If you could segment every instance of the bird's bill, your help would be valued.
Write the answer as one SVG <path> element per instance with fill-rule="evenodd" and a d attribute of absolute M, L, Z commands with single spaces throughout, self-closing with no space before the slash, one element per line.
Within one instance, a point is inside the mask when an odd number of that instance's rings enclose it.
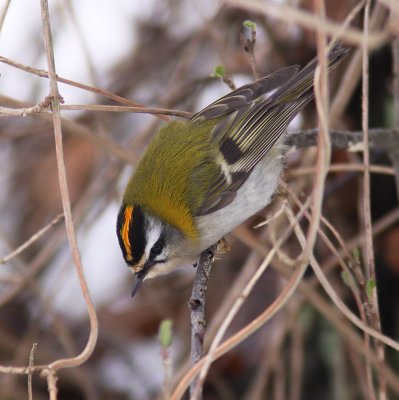
<path fill-rule="evenodd" d="M 133 287 L 131 297 L 133 298 L 139 289 L 144 279 L 144 274 L 140 273 L 136 273 L 134 274 L 133 283 Z"/>

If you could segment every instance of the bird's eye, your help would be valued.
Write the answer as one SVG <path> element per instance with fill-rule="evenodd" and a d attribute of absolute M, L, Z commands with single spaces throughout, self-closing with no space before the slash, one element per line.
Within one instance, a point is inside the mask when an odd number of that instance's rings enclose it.
<path fill-rule="evenodd" d="M 150 251 L 150 256 L 151 258 L 155 258 L 157 256 L 162 253 L 163 247 L 162 243 L 158 241 L 153 245 L 153 246 Z"/>

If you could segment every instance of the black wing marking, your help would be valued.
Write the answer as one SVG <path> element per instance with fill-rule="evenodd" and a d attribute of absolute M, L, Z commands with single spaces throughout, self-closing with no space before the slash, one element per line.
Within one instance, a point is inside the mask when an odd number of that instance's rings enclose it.
<path fill-rule="evenodd" d="M 203 119 L 220 118 L 213 132 L 213 140 L 218 144 L 220 152 L 218 162 L 220 169 L 220 174 L 210 187 L 204 202 L 199 208 L 196 215 L 206 215 L 224 207 L 234 200 L 236 191 L 240 188 L 249 176 L 258 162 L 269 152 L 285 131 L 292 120 L 313 98 L 313 85 L 314 75 L 317 64 L 317 57 L 299 71 L 297 66 L 288 67 L 278 71 L 251 84 L 246 85 L 219 99 L 194 116 L 190 121 L 194 122 Z M 329 70 L 334 67 L 347 55 L 347 50 L 338 45 L 329 52 Z M 274 90 L 268 97 L 261 97 Z"/>

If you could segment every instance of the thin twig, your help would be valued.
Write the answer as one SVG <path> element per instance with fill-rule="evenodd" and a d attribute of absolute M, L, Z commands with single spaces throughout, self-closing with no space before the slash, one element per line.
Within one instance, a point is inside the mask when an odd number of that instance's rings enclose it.
<path fill-rule="evenodd" d="M 62 104 L 59 108 L 63 111 L 89 111 L 112 112 L 121 112 L 140 113 L 156 115 L 162 115 L 177 116 L 185 118 L 191 118 L 192 113 L 183 111 L 158 108 L 135 107 L 131 106 L 94 105 L 86 104 L 66 105 Z M 48 104 L 42 103 L 31 107 L 16 109 L 12 108 L 0 107 L 0 116 L 24 116 L 46 112 L 48 112 Z"/>
<path fill-rule="evenodd" d="M 264 347 L 264 354 L 263 354 L 257 369 L 256 374 L 243 396 L 241 398 L 248 400 L 258 400 L 264 398 L 264 393 L 271 375 L 279 359 L 282 355 L 284 351 L 284 345 L 287 337 L 293 326 L 299 321 L 295 317 L 305 302 L 301 301 L 295 302 L 291 302 L 290 305 L 292 305 L 285 314 L 280 322 L 274 327 L 278 330 L 277 334 L 273 334 Z"/>
<path fill-rule="evenodd" d="M 136 107 L 146 107 L 137 102 L 124 98 L 106 90 L 98 88 L 88 85 L 76 82 L 56 75 L 55 77 L 56 81 L 94 93 L 98 94 L 115 101 L 119 103 L 125 104 L 129 106 Z M 4 63 L 11 66 L 29 73 L 36 75 L 40 77 L 49 78 L 49 72 L 31 67 L 9 59 L 3 56 L 0 56 L 0 62 Z M 159 115 L 155 115 L 159 118 L 166 121 L 171 120 L 167 116 Z"/>
<path fill-rule="evenodd" d="M 328 171 L 329 173 L 342 172 L 358 172 L 360 173 L 364 171 L 364 164 L 352 163 L 348 164 L 342 163 L 335 163 L 330 165 Z M 297 177 L 305 175 L 314 174 L 318 173 L 316 167 L 299 167 L 297 168 L 293 168 L 287 171 L 287 177 Z M 394 168 L 382 166 L 382 165 L 371 164 L 369 169 L 370 173 L 387 175 L 395 176 L 395 172 Z"/>
<path fill-rule="evenodd" d="M 257 72 L 255 56 L 254 51 L 256 43 L 256 25 L 253 21 L 245 21 L 243 24 L 243 31 L 240 35 L 240 40 L 245 50 L 248 54 L 253 76 L 256 79 L 260 78 Z M 249 26 L 246 24 L 249 22 Z"/>
<path fill-rule="evenodd" d="M 50 223 L 38 231 L 33 235 L 25 242 L 6 256 L 0 258 L 0 264 L 4 264 L 12 259 L 21 253 L 25 250 L 41 237 L 50 229 L 55 225 L 63 218 L 63 214 L 59 214 L 58 216 L 53 219 Z"/>
<path fill-rule="evenodd" d="M 52 369 L 44 369 L 41 375 L 46 378 L 47 382 L 48 391 L 50 395 L 50 400 L 57 400 L 58 396 L 57 380 L 58 380 L 57 376 L 54 370 Z"/>
<path fill-rule="evenodd" d="M 365 287 L 361 285 L 362 279 L 357 279 L 358 286 L 355 282 L 355 273 L 351 273 L 354 267 L 350 268 L 343 259 L 340 252 L 336 248 L 324 231 L 321 228 L 319 232 L 320 237 L 324 243 L 336 257 L 341 268 L 347 275 L 351 283 L 349 285 L 355 299 L 359 313 L 364 324 L 367 324 L 367 317 L 365 308 L 364 308 L 366 293 L 361 290 Z M 367 366 L 367 371 L 366 369 L 368 391 L 370 400 L 375 400 L 376 398 L 375 391 L 373 386 L 370 359 L 370 342 L 368 334 L 364 334 L 364 340 L 366 352 Z M 352 265 L 356 263 L 345 243 L 335 228 L 327 219 L 322 216 L 321 221 L 330 231 L 337 240 L 346 256 Z M 298 207 L 302 206 L 302 203 L 293 191 L 286 187 L 286 190 L 290 195 Z M 310 219 L 306 212 L 305 216 Z M 286 210 L 287 213 L 290 212 Z"/>
<path fill-rule="evenodd" d="M 355 50 L 349 63 L 341 80 L 339 88 L 332 101 L 329 116 L 331 122 L 336 123 L 340 120 L 358 83 L 361 76 L 361 61 L 362 53 L 361 48 Z M 381 6 L 380 2 L 376 2 L 371 18 L 370 25 L 372 29 L 380 29 L 385 13 L 384 7 Z M 362 39 L 358 46 L 360 47 L 363 41 L 363 35 Z"/>
<path fill-rule="evenodd" d="M 370 281 L 376 282 L 375 262 L 372 229 L 370 176 L 369 167 L 370 163 L 369 150 L 369 137 L 368 132 L 369 116 L 369 56 L 368 52 L 370 0 L 367 0 L 365 5 L 364 14 L 364 30 L 362 52 L 362 124 L 364 149 L 363 154 L 363 161 L 365 168 L 363 176 L 363 215 L 366 239 L 365 252 L 366 275 Z M 381 366 L 378 374 L 379 388 L 379 400 L 386 400 L 386 382 L 383 371 L 385 363 L 384 347 L 382 343 L 376 343 Z M 372 309 L 370 313 L 370 318 L 371 326 L 376 330 L 381 331 L 381 327 L 376 284 L 372 290 Z"/>
<path fill-rule="evenodd" d="M 192 293 L 189 303 L 189 307 L 191 311 L 191 354 L 190 356 L 192 365 L 194 365 L 203 357 L 203 347 L 206 323 L 205 316 L 205 308 L 207 285 L 217 244 L 215 244 L 201 254 L 196 268 L 196 272 L 193 284 Z M 190 395 L 193 396 L 197 381 L 195 378 L 190 385 Z M 197 396 L 198 399 L 202 398 L 202 393 L 200 392 Z"/>
<path fill-rule="evenodd" d="M 388 229 L 396 223 L 399 219 L 399 208 L 396 208 L 386 214 L 374 223 L 373 228 L 373 235 L 376 236 Z M 347 248 L 351 251 L 365 242 L 364 234 L 362 233 L 356 236 L 352 239 L 346 242 Z M 329 270 L 335 265 L 337 261 L 336 257 L 333 255 L 323 263 L 323 270 Z"/>
<path fill-rule="evenodd" d="M 95 65 L 92 54 L 91 54 L 89 45 L 88 44 L 87 39 L 81 28 L 81 25 L 77 16 L 71 0 L 67 0 L 62 3 L 63 7 L 64 7 L 69 15 L 70 19 L 78 37 L 78 41 L 81 47 L 85 62 L 88 68 L 89 74 L 93 83 L 97 85 L 98 81 L 98 77 L 96 72 Z"/>
<path fill-rule="evenodd" d="M 353 328 L 351 324 L 343 321 L 341 317 L 336 312 L 336 307 L 331 307 L 324 299 L 310 284 L 305 281 L 300 281 L 299 286 L 301 292 L 315 308 L 325 316 L 342 333 L 360 354 L 365 354 L 365 350 L 363 342 Z M 260 326 L 264 320 L 269 318 L 271 310 L 268 308 L 254 320 L 231 337 L 224 341 L 218 348 L 215 353 L 215 359 L 222 356 L 243 341 Z M 200 362 L 195 365 L 179 382 L 173 394 L 172 399 L 180 399 L 183 395 L 189 383 L 198 373 L 205 361 L 204 357 Z M 269 251 L 260 242 L 255 246 L 253 245 L 258 239 L 252 236 L 253 241 L 244 241 L 244 243 L 264 257 L 268 255 Z M 399 394 L 399 382 L 394 372 L 386 366 L 384 372 L 390 384 Z M 382 221 L 378 226 L 378 232 L 395 222 L 399 217 L 399 210 L 394 210 L 386 220 Z M 281 265 L 275 264 L 279 271 L 282 272 L 287 279 L 291 278 L 292 271 L 286 267 Z M 375 332 L 375 336 L 388 343 L 398 350 L 398 348 L 393 340 L 382 335 L 378 332 Z M 375 368 L 379 368 L 379 362 L 377 356 L 373 354 L 371 361 Z M 374 332 L 366 326 L 361 328 L 371 334 Z M 243 241 L 243 234 L 236 238 Z M 342 303 L 337 303 L 341 312 L 341 308 Z M 350 315 L 348 318 L 354 323 Z M 252 234 L 248 230 L 247 234 Z M 373 228 L 377 228 L 376 224 Z M 355 321 L 355 325 L 359 326 Z"/>
<path fill-rule="evenodd" d="M 46 368 L 48 367 L 45 365 L 36 365 L 31 367 L 27 366 L 23 367 L 7 366 L 0 365 L 0 372 L 5 374 L 22 375 L 27 375 L 34 372 L 39 372 Z"/>
<path fill-rule="evenodd" d="M 0 16 L 0 33 L 1 33 L 3 26 L 7 13 L 11 0 L 6 0 L 1 13 Z"/>
<path fill-rule="evenodd" d="M 119 106 L 99 105 L 61 105 L 61 110 L 79 110 L 96 111 L 119 112 L 123 112 L 140 113 L 156 115 L 164 115 L 181 117 L 189 119 L 193 114 L 190 112 L 160 108 L 148 107 Z"/>
<path fill-rule="evenodd" d="M 107 154 L 111 154 L 129 163 L 134 164 L 138 161 L 138 156 L 133 152 L 124 148 L 108 138 L 107 136 L 101 135 L 82 124 L 74 120 L 62 117 L 61 121 L 65 131 L 72 134 L 77 135 L 93 143 L 99 147 L 105 149 Z M 32 114 L 32 117 L 51 123 L 53 118 L 51 113 L 44 113 Z M 26 104 L 22 102 L 13 99 L 6 96 L 0 95 L 0 101 L 6 101 L 25 108 Z"/>
<path fill-rule="evenodd" d="M 325 276 L 313 254 L 310 259 L 310 263 L 320 283 L 331 299 L 343 314 L 354 324 L 368 334 L 390 346 L 399 352 L 399 343 L 386 336 L 364 324 L 355 314 L 353 314 L 341 300 Z M 302 247 L 306 246 L 306 239 L 301 229 L 296 226 L 295 232 Z M 379 367 L 382 367 L 381 373 L 384 373 L 385 369 L 385 365 L 381 365 L 379 354 L 378 355 L 378 363 Z M 289 209 L 287 214 L 291 221 L 292 221 L 294 217 Z"/>
<path fill-rule="evenodd" d="M 284 4 L 271 2 L 266 2 L 259 0 L 224 0 L 224 3 L 258 13 L 281 20 L 289 24 L 296 24 L 302 27 L 320 32 L 324 32 L 332 36 L 339 32 L 338 38 L 350 44 L 361 46 L 363 39 L 363 32 L 354 28 L 347 28 L 345 32 L 341 32 L 341 25 L 331 20 L 327 20 L 322 21 L 314 15 L 298 8 Z M 376 31 L 370 32 L 370 39 L 368 44 L 370 49 L 379 48 L 389 40 L 390 36 L 390 30 L 386 29 L 381 31 Z"/>
<path fill-rule="evenodd" d="M 37 344 L 38 343 L 34 342 L 30 353 L 29 362 L 28 384 L 28 398 L 29 400 L 33 400 L 32 385 L 32 369 L 34 365 L 34 357 L 37 345 Z"/>
<path fill-rule="evenodd" d="M 335 326 L 341 331 L 349 341 L 356 345 L 357 350 L 362 354 L 366 354 L 366 350 L 362 341 L 358 336 L 353 329 L 351 324 L 346 323 L 343 325 L 341 316 L 325 311 L 330 307 L 319 293 L 315 292 L 315 284 L 312 282 L 302 281 L 299 286 L 301 292 L 313 306 Z M 268 249 L 248 230 L 245 230 L 246 234 L 241 230 L 240 235 L 236 237 L 260 255 L 265 256 L 269 253 Z M 374 234 L 380 233 L 396 222 L 399 217 L 399 210 L 395 208 L 387 217 L 381 218 L 380 222 L 374 225 Z M 291 275 L 291 269 L 276 263 L 273 266 L 288 279 Z M 372 353 L 371 361 L 374 368 L 379 368 L 379 360 L 376 354 Z M 338 309 L 342 312 L 347 312 L 339 307 L 344 303 L 340 303 L 338 307 L 334 307 L 334 311 Z M 395 377 L 396 382 L 395 385 L 399 391 L 399 383 Z M 365 330 L 371 331 L 369 327 L 365 325 Z M 327 289 L 334 292 L 330 285 Z M 364 235 L 359 237 L 359 241 L 364 238 Z M 345 314 L 352 322 L 352 317 Z M 385 365 L 385 373 L 389 370 Z M 245 237 L 251 235 L 251 240 Z M 347 248 L 352 249 L 352 244 Z M 297 206 L 302 207 L 301 202 Z M 377 331 L 376 336 L 381 335 Z M 389 342 L 392 339 L 387 338 Z M 327 270 L 324 266 L 323 270 Z M 329 285 L 327 280 L 327 286 Z"/>
<path fill-rule="evenodd" d="M 325 276 L 318 263 L 313 256 L 311 260 L 311 265 L 319 281 L 326 292 L 337 307 L 351 322 L 363 331 L 378 340 L 395 350 L 399 352 L 399 342 L 392 339 L 378 331 L 366 325 L 344 304 L 330 284 Z"/>
<path fill-rule="evenodd" d="M 392 47 L 393 69 L 393 83 L 392 87 L 393 89 L 394 111 L 394 128 L 399 129 L 399 37 L 393 38 L 391 49 Z M 389 154 L 395 169 L 396 186 L 397 194 L 397 198 L 399 202 L 399 146 L 395 147 L 392 147 Z M 397 21 L 399 17 L 399 14 L 396 14 L 392 12 L 391 19 L 392 21 Z M 396 136 L 397 136 L 399 141 L 399 131 Z M 397 19 L 395 20 L 395 14 Z"/>
<path fill-rule="evenodd" d="M 236 300 L 223 321 L 211 344 L 209 351 L 202 366 L 195 391 L 192 396 L 193 399 L 197 399 L 196 395 L 199 393 L 203 384 L 208 371 L 213 361 L 215 360 L 218 347 L 227 329 L 257 282 L 263 274 L 266 269 L 269 265 L 277 250 L 287 238 L 293 229 L 293 222 L 280 237 L 278 241 L 267 255 L 262 263 L 251 278 L 242 291 L 240 295 Z M 288 285 L 272 304 L 267 310 L 267 318 L 262 320 L 262 325 L 283 307 L 293 294 L 301 279 L 306 270 L 307 262 L 299 265 Z M 308 204 L 305 204 L 296 217 L 296 223 L 300 220 Z M 254 324 L 254 330 L 258 329 L 261 325 Z M 249 330 L 246 335 L 252 334 L 254 332 Z M 181 397 L 171 397 L 178 399 Z"/>
<path fill-rule="evenodd" d="M 330 140 L 333 147 L 341 149 L 346 149 L 350 151 L 361 151 L 363 148 L 362 144 L 363 138 L 363 131 L 349 131 L 330 129 L 329 132 Z M 369 129 L 369 142 L 370 148 L 379 148 L 387 150 L 399 145 L 399 131 L 394 129 L 378 128 Z M 288 132 L 285 141 L 285 145 L 290 147 L 299 148 L 313 146 L 317 144 L 319 128 L 313 128 L 311 129 Z"/>
<path fill-rule="evenodd" d="M 294 315 L 294 323 L 293 328 L 290 335 L 291 339 L 290 370 L 290 380 L 289 400 L 300 400 L 302 390 L 304 374 L 304 351 L 305 347 L 304 342 L 304 328 L 302 322 L 299 317 Z"/>
<path fill-rule="evenodd" d="M 69 242 L 76 270 L 84 299 L 86 303 L 90 322 L 90 332 L 88 341 L 83 351 L 76 357 L 57 360 L 48 365 L 50 371 L 47 375 L 48 385 L 55 383 L 55 379 L 54 372 L 62 368 L 73 367 L 79 366 L 89 358 L 93 351 L 98 337 L 98 322 L 96 314 L 89 292 L 85 278 L 73 223 L 65 168 L 62 139 L 62 135 L 60 111 L 60 96 L 58 90 L 56 75 L 49 15 L 48 4 L 48 0 L 41 0 L 41 8 L 44 40 L 49 71 L 50 87 L 52 98 L 52 105 L 54 129 L 57 164 L 63 209 L 65 217 L 65 223 Z"/>

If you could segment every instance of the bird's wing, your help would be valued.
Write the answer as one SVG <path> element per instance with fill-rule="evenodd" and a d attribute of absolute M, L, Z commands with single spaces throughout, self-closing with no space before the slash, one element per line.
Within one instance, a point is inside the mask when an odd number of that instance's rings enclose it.
<path fill-rule="evenodd" d="M 202 205 L 197 210 L 197 216 L 209 214 L 224 207 L 233 201 L 237 191 L 250 175 L 256 165 L 270 150 L 286 130 L 290 122 L 309 102 L 313 97 L 313 82 L 317 59 L 315 58 L 299 71 L 297 66 L 288 67 L 240 88 L 221 98 L 193 116 L 189 123 L 195 123 L 205 119 L 217 119 L 213 133 L 213 139 L 219 150 L 216 161 L 219 165 L 220 172 L 211 184 Z M 347 50 L 337 45 L 329 52 L 329 69 L 333 68 L 345 57 Z"/>

